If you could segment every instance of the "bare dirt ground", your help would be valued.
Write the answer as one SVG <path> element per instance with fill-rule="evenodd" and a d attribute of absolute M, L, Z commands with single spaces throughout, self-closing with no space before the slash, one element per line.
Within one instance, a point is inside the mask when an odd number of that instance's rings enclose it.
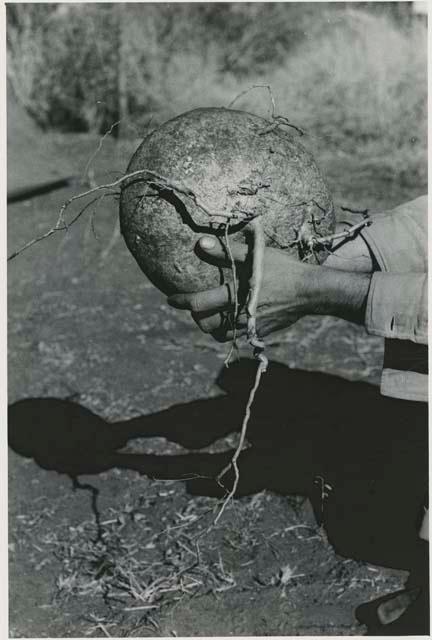
<path fill-rule="evenodd" d="M 281 336 L 269 341 L 270 367 L 251 426 L 251 448 L 245 456 L 239 497 L 216 525 L 212 525 L 219 501 L 217 486 L 209 478 L 223 468 L 238 429 L 252 366 L 246 349 L 242 362 L 221 374 L 226 349 L 201 334 L 186 315 L 166 306 L 163 296 L 142 276 L 117 231 L 117 202 L 106 200 L 94 218 L 94 231 L 86 216 L 67 232 L 51 237 L 9 263 L 9 358 L 10 444 L 9 479 L 10 633 L 11 637 L 279 635 L 359 635 L 365 631 L 355 620 L 354 609 L 360 603 L 401 587 L 407 571 L 377 566 L 373 557 L 356 557 L 355 545 L 337 543 L 338 556 L 318 522 L 341 475 L 325 474 L 308 448 L 316 432 L 318 444 L 344 458 L 343 445 L 329 416 L 332 408 L 352 394 L 344 425 L 345 438 L 357 449 L 358 421 L 355 415 L 374 403 L 382 356 L 382 340 L 366 336 L 362 329 L 327 318 L 307 318 Z M 320 153 L 318 158 L 339 203 L 375 209 L 390 207 L 422 192 L 422 186 L 396 186 L 377 173 L 369 174 L 350 156 Z M 38 136 L 29 141 L 10 140 L 10 180 L 59 171 L 82 171 L 98 141 L 84 136 Z M 9 252 L 53 225 L 62 202 L 75 191 L 70 188 L 9 207 Z M 108 142 L 97 159 L 97 181 L 106 181 L 126 167 L 134 144 Z"/>

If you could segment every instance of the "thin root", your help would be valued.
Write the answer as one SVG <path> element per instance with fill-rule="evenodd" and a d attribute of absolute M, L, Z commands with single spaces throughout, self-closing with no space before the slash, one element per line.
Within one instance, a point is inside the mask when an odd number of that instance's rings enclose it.
<path fill-rule="evenodd" d="M 92 178 L 89 173 L 90 168 L 96 157 L 101 150 L 104 142 L 107 137 L 112 134 L 115 127 L 119 125 L 121 121 L 119 120 L 113 123 L 110 127 L 103 135 L 100 139 L 98 145 L 96 149 L 90 157 L 87 163 L 83 173 L 83 181 L 87 178 L 89 183 L 92 184 Z"/>
<path fill-rule="evenodd" d="M 263 228 L 260 219 L 253 219 L 247 229 L 252 232 L 254 237 L 252 275 L 249 284 L 250 288 L 246 310 L 248 319 L 248 327 L 247 332 L 248 340 L 255 350 L 264 351 L 264 344 L 259 338 L 256 329 L 256 316 L 259 294 L 262 280 L 265 243 Z"/>
<path fill-rule="evenodd" d="M 234 481 L 231 489 L 224 499 L 222 506 L 215 519 L 216 524 L 236 492 L 240 477 L 237 461 L 244 447 L 251 410 L 251 407 L 263 373 L 267 370 L 268 360 L 263 352 L 265 347 L 264 342 L 259 338 L 256 328 L 256 316 L 258 301 L 262 279 L 265 244 L 263 228 L 260 219 L 256 217 L 247 228 L 253 233 L 254 238 L 252 272 L 249 284 L 250 288 L 246 310 L 248 319 L 248 327 L 247 334 L 249 342 L 254 349 L 254 356 L 259 361 L 254 384 L 250 392 L 244 416 L 238 445 L 230 462 L 217 476 L 218 483 L 232 466 L 234 473 Z"/>
<path fill-rule="evenodd" d="M 281 126 L 287 126 L 295 129 L 302 137 L 306 133 L 302 128 L 290 122 L 289 119 L 281 115 L 276 115 L 276 108 L 274 96 L 272 90 L 271 85 L 267 84 L 255 84 L 240 93 L 227 105 L 227 108 L 231 108 L 235 103 L 238 100 L 253 90 L 259 88 L 263 88 L 268 91 L 271 107 L 270 122 L 268 126 L 258 131 L 259 136 L 265 135 L 277 129 Z"/>
<path fill-rule="evenodd" d="M 150 170 L 142 169 L 124 175 L 118 179 L 110 183 L 99 185 L 73 196 L 64 202 L 60 210 L 57 222 L 54 226 L 45 233 L 33 239 L 11 254 L 7 260 L 10 261 L 28 249 L 35 244 L 45 239 L 59 231 L 67 231 L 70 226 L 78 219 L 87 207 L 87 206 L 69 223 L 66 222 L 64 216 L 67 209 L 73 202 L 90 196 L 102 190 L 112 190 L 123 185 L 123 183 L 134 178 L 148 176 L 152 180 L 148 180 L 149 184 L 160 190 L 169 190 L 184 195 L 192 200 L 196 206 L 208 216 L 229 220 L 239 218 L 235 214 L 213 213 L 209 211 L 194 192 L 182 181 L 174 181 L 166 178 Z"/>
<path fill-rule="evenodd" d="M 227 108 L 231 108 L 234 104 L 239 99 L 253 90 L 257 88 L 263 88 L 267 90 L 269 94 L 269 98 L 271 103 L 271 118 L 273 119 L 275 116 L 275 102 L 272 90 L 270 84 L 255 84 L 238 94 L 228 105 Z"/>
<path fill-rule="evenodd" d="M 254 385 L 251 390 L 245 411 L 241 431 L 239 442 L 235 452 L 229 464 L 221 471 L 217 477 L 218 483 L 229 470 L 232 466 L 235 476 L 233 486 L 225 498 L 221 507 L 214 521 L 215 525 L 218 522 L 229 503 L 236 493 L 240 477 L 237 461 L 243 449 L 246 437 L 247 429 L 250 417 L 251 409 L 255 396 L 257 390 L 259 386 L 262 374 L 265 372 L 267 366 L 267 362 L 260 360 L 256 373 Z"/>
<path fill-rule="evenodd" d="M 229 239 L 229 233 L 230 221 L 228 220 L 225 225 L 225 240 L 226 250 L 231 264 L 233 283 L 234 313 L 233 311 L 233 337 L 230 349 L 224 361 L 225 366 L 229 366 L 232 356 L 235 351 L 238 355 L 237 334 L 237 326 L 236 326 L 239 310 L 238 290 L 237 281 L 237 271 L 235 261 L 231 249 Z"/>
<path fill-rule="evenodd" d="M 314 247 L 326 246 L 332 244 L 336 240 L 351 238 L 355 236 L 359 230 L 365 227 L 365 226 L 369 226 L 373 221 L 369 218 L 364 218 L 363 220 L 356 224 L 346 229 L 345 231 L 336 233 L 331 235 L 321 237 L 317 236 L 313 238 L 312 242 Z"/>

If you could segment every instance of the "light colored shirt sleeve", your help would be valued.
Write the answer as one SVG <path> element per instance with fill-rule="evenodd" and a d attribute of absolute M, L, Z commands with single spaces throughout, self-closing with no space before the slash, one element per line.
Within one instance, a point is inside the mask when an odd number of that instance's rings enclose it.
<path fill-rule="evenodd" d="M 375 272 L 372 277 L 367 303 L 365 321 L 366 328 L 369 333 L 387 338 L 409 340 L 416 343 L 427 344 L 428 339 L 427 296 L 427 274 L 417 273 L 389 273 Z"/>
<path fill-rule="evenodd" d="M 361 235 L 369 246 L 382 271 L 399 273 L 414 272 L 426 273 L 428 269 L 427 222 L 428 216 L 428 200 L 426 195 L 397 207 L 390 212 L 378 213 L 371 216 L 373 222 L 369 227 L 365 227 Z"/>
<path fill-rule="evenodd" d="M 408 340 L 422 344 L 427 344 L 427 257 L 427 197 L 423 196 L 413 201 L 398 207 L 392 211 L 374 215 L 372 224 L 362 231 L 362 235 L 382 270 L 373 274 L 367 301 L 365 324 L 369 333 L 387 338 Z"/>

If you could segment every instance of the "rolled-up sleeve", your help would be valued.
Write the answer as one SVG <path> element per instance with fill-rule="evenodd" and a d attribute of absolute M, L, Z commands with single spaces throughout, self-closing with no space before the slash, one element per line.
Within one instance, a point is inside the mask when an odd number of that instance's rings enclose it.
<path fill-rule="evenodd" d="M 388 212 L 372 216 L 372 224 L 361 232 L 381 271 L 373 272 L 366 305 L 365 324 L 368 332 L 386 338 L 381 390 L 383 395 L 410 400 L 428 401 L 427 370 L 428 316 L 428 290 L 427 197 L 424 196 Z"/>
<path fill-rule="evenodd" d="M 361 234 L 375 257 L 382 271 L 399 273 L 414 272 L 426 273 L 428 269 L 427 225 L 428 211 L 428 201 L 427 196 L 422 196 L 410 202 L 400 206 L 389 212 L 379 213 L 371 216 L 372 224 L 364 228 Z"/>
<path fill-rule="evenodd" d="M 372 216 L 372 224 L 363 230 L 362 234 L 381 270 L 373 274 L 367 301 L 366 316 L 366 328 L 370 333 L 388 338 L 408 340 L 422 344 L 427 344 L 428 303 L 427 296 L 428 247 L 427 242 L 427 196 L 422 196 L 391 211 Z"/>
<path fill-rule="evenodd" d="M 389 273 L 377 272 L 373 274 L 367 301 L 365 321 L 367 332 L 387 338 L 409 340 L 416 343 L 427 344 L 428 334 L 427 273 Z"/>

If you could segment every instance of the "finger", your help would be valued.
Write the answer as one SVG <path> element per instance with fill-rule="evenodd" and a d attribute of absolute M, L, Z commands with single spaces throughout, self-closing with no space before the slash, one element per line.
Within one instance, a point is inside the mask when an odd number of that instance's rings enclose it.
<path fill-rule="evenodd" d="M 222 327 L 212 332 L 211 333 L 212 337 L 218 342 L 223 343 L 231 341 L 236 337 L 237 338 L 244 336 L 247 332 L 247 328 L 236 329 L 235 337 L 233 329 L 227 329 Z"/>
<path fill-rule="evenodd" d="M 200 313 L 213 311 L 214 312 L 225 310 L 231 308 L 233 299 L 230 284 L 227 283 L 218 287 L 200 292 L 189 293 L 185 294 L 176 294 L 168 298 L 168 303 L 175 308 L 189 310 L 195 313 Z"/>
<path fill-rule="evenodd" d="M 219 342 L 227 342 L 244 335 L 247 333 L 247 319 L 245 314 L 240 314 L 235 325 L 235 332 L 234 329 L 234 319 L 232 313 L 228 314 L 222 314 L 222 323 L 209 333 Z"/>
<path fill-rule="evenodd" d="M 223 314 L 219 313 L 214 314 L 210 315 L 206 314 L 207 315 L 192 313 L 192 317 L 200 329 L 205 333 L 211 333 L 214 331 L 216 331 L 222 327 L 224 323 L 224 318 Z"/>
<path fill-rule="evenodd" d="M 225 332 L 229 330 L 233 329 L 233 314 L 224 314 L 220 313 L 212 314 L 192 313 L 192 317 L 200 329 L 205 333 L 211 333 L 220 329 L 220 330 Z M 247 326 L 247 317 L 242 313 L 238 318 L 236 324 L 236 330 L 244 330 Z"/>
<path fill-rule="evenodd" d="M 246 244 L 242 244 L 238 242 L 229 242 L 229 246 L 226 246 L 222 239 L 211 236 L 203 236 L 198 242 L 196 247 L 198 255 L 207 262 L 218 266 L 231 267 L 233 260 L 238 263 L 245 263 L 248 255 L 248 248 Z"/>

